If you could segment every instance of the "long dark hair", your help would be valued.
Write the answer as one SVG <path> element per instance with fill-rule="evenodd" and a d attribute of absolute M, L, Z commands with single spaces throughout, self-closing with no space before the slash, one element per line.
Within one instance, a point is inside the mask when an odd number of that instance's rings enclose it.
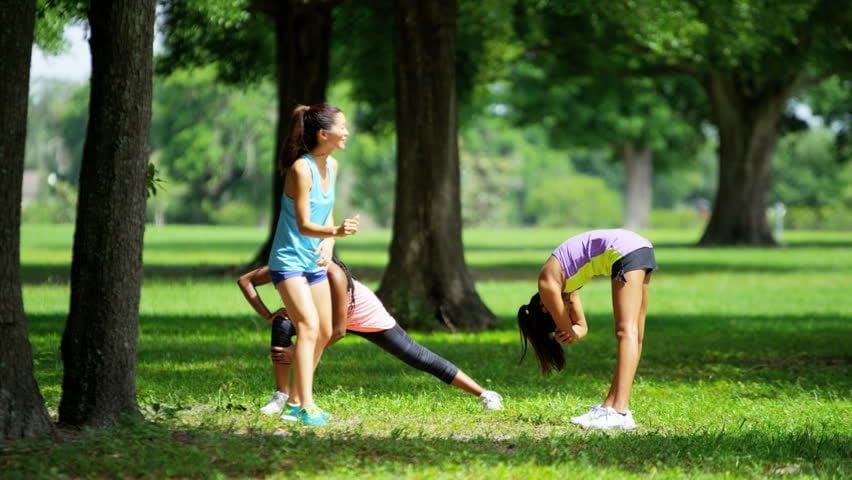
<path fill-rule="evenodd" d="M 348 308 L 350 311 L 354 305 L 354 279 L 350 269 L 343 261 L 339 259 L 336 254 L 332 254 L 332 262 L 339 266 L 343 271 L 347 278 L 347 292 L 349 297 Z"/>
<path fill-rule="evenodd" d="M 526 355 L 528 343 L 532 345 L 543 375 L 548 375 L 552 370 L 561 371 L 565 365 L 565 358 L 562 346 L 551 336 L 557 327 L 550 314 L 542 310 L 540 295 L 537 293 L 531 297 L 529 304 L 520 306 L 517 314 L 522 346 L 522 351 L 519 363 L 523 361 Z"/>
<path fill-rule="evenodd" d="M 281 154 L 279 158 L 279 171 L 283 175 L 299 157 L 313 150 L 317 144 L 317 133 L 321 130 L 328 130 L 332 128 L 336 115 L 342 110 L 330 104 L 321 103 L 308 106 L 299 104 L 294 110 L 291 119 L 288 137 L 283 145 Z"/>

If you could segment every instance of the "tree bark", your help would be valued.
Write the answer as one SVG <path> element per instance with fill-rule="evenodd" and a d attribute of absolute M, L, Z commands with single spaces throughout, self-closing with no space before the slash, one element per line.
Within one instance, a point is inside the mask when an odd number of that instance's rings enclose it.
<path fill-rule="evenodd" d="M 64 364 L 63 390 L 59 410 L 60 422 L 67 425 L 105 427 L 113 425 L 125 415 L 137 415 L 135 375 L 139 301 L 142 277 L 142 253 L 146 197 L 146 178 L 151 120 L 153 36 L 156 0 L 92 0 L 89 11 L 92 70 L 89 117 L 80 176 L 78 208 L 73 250 L 70 311 L 62 341 L 62 356 Z"/>
<path fill-rule="evenodd" d="M 760 246 L 775 245 L 766 215 L 771 184 L 772 159 L 778 138 L 778 130 L 784 107 L 789 97 L 793 83 L 776 82 L 759 88 L 741 81 L 714 73 L 706 78 L 704 84 L 710 98 L 719 135 L 719 179 L 716 197 L 709 222 L 699 243 L 704 246 L 715 245 L 749 245 Z"/>
<path fill-rule="evenodd" d="M 482 302 L 474 287 L 474 282 L 465 262 L 462 243 L 455 73 L 456 1 L 452 0 L 423 2 L 416 0 L 398 0 L 396 4 L 395 73 L 396 85 L 397 173 L 395 212 L 389 264 L 382 279 L 379 295 L 398 320 L 406 326 L 431 329 L 441 326 L 451 329 L 474 330 L 494 326 L 496 318 Z"/>
<path fill-rule="evenodd" d="M 276 146 L 272 174 L 272 194 L 271 215 L 267 237 L 252 261 L 252 265 L 267 265 L 281 207 L 281 199 L 284 189 L 284 180 L 278 169 L 278 160 L 287 137 L 290 118 L 293 110 L 297 104 L 313 104 L 325 101 L 329 74 L 330 43 L 332 20 L 332 11 L 337 2 L 289 0 L 262 11 L 272 16 L 275 22 L 277 46 L 278 123 L 276 133 Z"/>
<path fill-rule="evenodd" d="M 649 227 L 649 220 L 652 204 L 653 155 L 650 149 L 646 147 L 638 147 L 631 143 L 626 143 L 619 149 L 625 168 L 625 198 L 624 227 L 632 230 L 645 229 Z"/>
<path fill-rule="evenodd" d="M 34 376 L 32 355 L 22 297 L 20 273 L 20 237 L 21 205 L 31 54 L 34 33 L 35 11 L 35 0 L 0 0 L 0 209 L 3 213 L 0 217 L 0 439 L 14 439 L 32 437 L 50 433 L 53 427 L 45 407 L 44 401 Z"/>

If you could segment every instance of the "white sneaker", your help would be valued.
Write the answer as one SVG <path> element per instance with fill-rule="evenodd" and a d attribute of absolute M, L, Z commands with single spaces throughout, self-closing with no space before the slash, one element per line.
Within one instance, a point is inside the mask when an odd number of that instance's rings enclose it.
<path fill-rule="evenodd" d="M 276 391 L 271 397 L 268 403 L 260 409 L 261 413 L 268 415 L 276 415 L 280 413 L 283 409 L 284 405 L 288 398 L 288 394 L 278 391 Z"/>
<path fill-rule="evenodd" d="M 613 429 L 632 430 L 636 428 L 636 425 L 632 415 L 633 411 L 629 411 L 625 414 L 622 414 L 607 406 L 604 413 L 589 421 L 584 427 L 590 429 L 595 429 L 608 430 Z"/>
<path fill-rule="evenodd" d="M 585 413 L 581 415 L 572 417 L 571 416 L 570 423 L 585 427 L 587 426 L 589 422 L 604 414 L 606 411 L 606 409 L 602 407 L 600 403 L 594 405 Z"/>
<path fill-rule="evenodd" d="M 484 410 L 503 410 L 502 401 L 502 397 L 498 393 L 494 391 L 486 390 L 479 396 L 481 405 Z"/>

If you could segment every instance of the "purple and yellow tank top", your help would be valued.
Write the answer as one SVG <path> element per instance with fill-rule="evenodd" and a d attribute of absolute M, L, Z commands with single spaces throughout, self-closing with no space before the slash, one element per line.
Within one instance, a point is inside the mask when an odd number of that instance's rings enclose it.
<path fill-rule="evenodd" d="M 613 264 L 622 257 L 643 247 L 652 248 L 652 244 L 645 238 L 631 231 L 623 229 L 603 229 L 585 232 L 570 238 L 557 247 L 552 253 L 556 258 L 562 268 L 565 278 L 564 292 L 571 292 L 585 285 L 593 276 L 610 276 Z"/>

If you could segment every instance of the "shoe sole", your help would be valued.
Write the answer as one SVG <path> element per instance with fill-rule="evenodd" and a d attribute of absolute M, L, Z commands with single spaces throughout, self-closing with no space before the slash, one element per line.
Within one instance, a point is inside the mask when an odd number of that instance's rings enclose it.
<path fill-rule="evenodd" d="M 273 410 L 268 410 L 260 409 L 260 411 L 263 415 L 270 416 L 279 415 L 282 413 L 283 409 Z"/>
<path fill-rule="evenodd" d="M 320 427 L 325 426 L 328 424 L 324 421 L 315 423 L 310 423 L 303 420 L 299 422 L 302 424 L 300 425 L 311 427 Z"/>
<path fill-rule="evenodd" d="M 636 430 L 637 427 L 635 426 L 630 427 L 618 426 L 600 427 L 588 425 L 583 425 L 583 428 L 590 430 L 614 430 L 631 431 Z"/>

